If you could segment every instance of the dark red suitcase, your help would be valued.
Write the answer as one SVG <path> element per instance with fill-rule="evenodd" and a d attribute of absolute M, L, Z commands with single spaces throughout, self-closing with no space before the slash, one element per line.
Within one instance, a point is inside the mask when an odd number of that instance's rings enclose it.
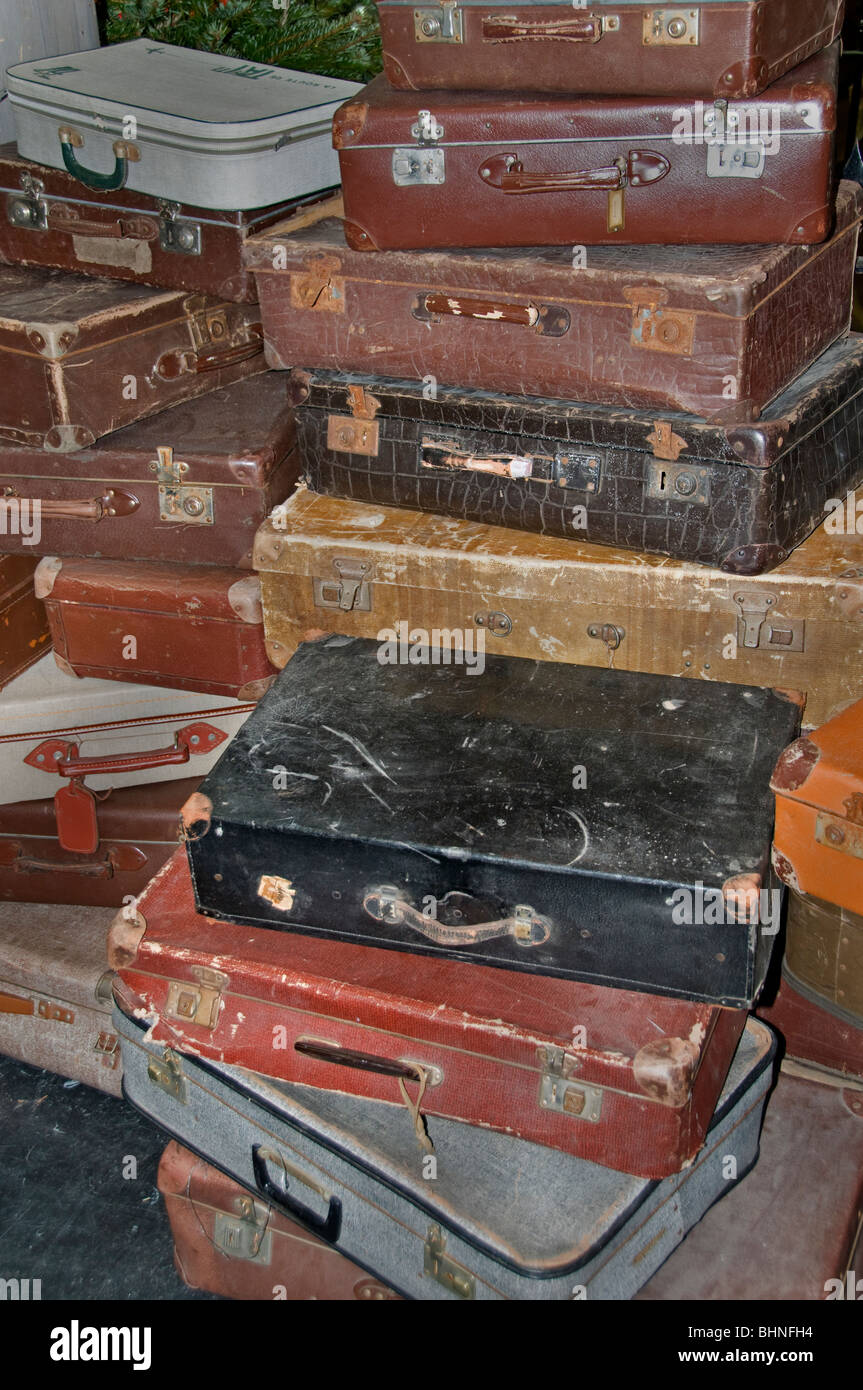
<path fill-rule="evenodd" d="M 165 1203 L 174 1243 L 174 1265 L 186 1285 L 235 1300 L 344 1300 L 377 1301 L 401 1297 L 372 1277 L 323 1240 L 172 1139 L 164 1151 L 158 1168 L 158 1188 Z"/>
<path fill-rule="evenodd" d="M 265 650 L 259 577 L 223 567 L 175 565 L 164 563 L 44 557 L 35 575 L 36 591 L 45 602 L 57 664 L 69 674 L 232 696 L 245 701 L 258 699 L 276 675 Z"/>
<path fill-rule="evenodd" d="M 786 1057 L 814 1069 L 819 1069 L 838 1077 L 863 1082 L 863 1020 L 831 1004 L 795 976 L 784 963 L 779 987 L 770 1003 L 761 1003 L 756 1012 L 782 1036 Z"/>
<path fill-rule="evenodd" d="M 50 637 L 45 609 L 35 592 L 34 573 L 37 562 L 30 552 L 15 556 L 0 556 L 0 689 L 39 659 L 50 646 Z M 0 518 L 4 515 L 0 500 Z"/>
<path fill-rule="evenodd" d="M 840 35 L 843 15 L 843 0 L 702 0 L 698 6 L 645 7 L 639 3 L 574 5 L 571 0 L 488 0 L 484 5 L 466 0 L 431 0 L 417 7 L 416 0 L 378 0 L 385 72 L 393 87 L 411 89 L 468 89 L 579 92 L 736 98 L 753 96 Z"/>
<path fill-rule="evenodd" d="M 39 535 L 32 547 L 17 533 L 0 534 L 0 549 L 25 554 L 165 561 L 250 568 L 255 531 L 271 509 L 291 492 L 299 472 L 293 411 L 288 404 L 285 378 L 278 373 L 266 372 L 173 407 L 121 430 L 74 454 L 57 454 L 39 447 L 5 444 L 0 451 L 0 488 L 29 519 L 39 516 Z"/>
<path fill-rule="evenodd" d="M 280 1079 L 400 1104 L 419 1105 L 422 1111 L 504 1131 L 641 1176 L 660 1177 L 679 1170 L 699 1151 L 744 1024 L 746 1012 L 544 977 L 511 976 L 501 971 L 296 935 L 239 927 L 197 914 L 187 861 L 181 849 L 132 907 L 119 913 L 110 934 L 109 961 L 153 1021 L 153 1041 Z"/>
<path fill-rule="evenodd" d="M 0 805 L 0 900 L 80 905 L 116 908 L 140 893 L 177 847 L 179 839 L 179 812 L 185 798 L 195 790 L 197 778 L 185 779 L 114 789 L 96 802 L 99 841 L 93 853 L 74 853 L 65 848 L 57 825 L 54 798 Z"/>
<path fill-rule="evenodd" d="M 834 237 L 818 247 L 600 247 L 588 252 L 586 268 L 573 269 L 573 251 L 554 247 L 521 251 L 386 252 L 371 258 L 347 248 L 340 222 L 330 219 L 292 235 L 280 226 L 249 240 L 245 251 L 257 277 L 269 365 L 281 368 L 323 368 L 419 381 L 432 401 L 438 385 L 655 410 L 657 421 L 670 409 L 731 423 L 751 420 L 848 328 L 862 192 L 855 183 L 840 184 Z"/>
<path fill-rule="evenodd" d="M 818 243 L 830 234 L 833 218 L 833 162 L 839 46 L 838 42 L 778 80 L 762 95 L 744 104 L 663 98 L 435 92 L 433 97 L 394 90 L 381 75 L 339 109 L 333 119 L 333 143 L 339 152 L 347 242 L 358 251 L 414 248 L 687 243 Z"/>
<path fill-rule="evenodd" d="M 125 425 L 264 369 L 263 346 L 256 305 L 233 305 L 217 299 L 49 270 L 0 267 L 0 440 L 60 452 L 79 450 Z"/>

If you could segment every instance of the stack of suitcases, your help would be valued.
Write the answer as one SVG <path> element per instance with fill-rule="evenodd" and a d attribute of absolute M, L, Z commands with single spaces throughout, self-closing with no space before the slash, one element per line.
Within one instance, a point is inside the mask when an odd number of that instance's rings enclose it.
<path fill-rule="evenodd" d="M 863 191 L 834 173 L 841 0 L 702 0 L 697 9 L 379 0 L 386 72 L 365 87 L 141 41 L 10 69 L 19 142 L 0 151 L 6 218 L 0 229 L 3 645 L 0 651 L 0 1049 L 124 1096 L 171 1135 L 159 1172 L 181 1276 L 191 1285 L 239 1299 L 819 1299 L 846 1296 L 863 1219 L 863 652 L 863 337 L 848 330 Z"/>

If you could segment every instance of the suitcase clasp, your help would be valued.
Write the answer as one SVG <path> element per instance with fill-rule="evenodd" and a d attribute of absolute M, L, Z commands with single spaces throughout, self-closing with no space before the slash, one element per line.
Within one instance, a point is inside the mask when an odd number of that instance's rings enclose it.
<path fill-rule="evenodd" d="M 180 1057 L 169 1048 L 165 1048 L 162 1057 L 150 1057 L 147 1069 L 147 1074 L 149 1081 L 182 1104 L 186 1104 L 186 1083 L 182 1073 Z"/>
<path fill-rule="evenodd" d="M 197 985 L 189 981 L 169 981 L 167 998 L 164 1012 L 166 1017 L 201 1026 L 211 1031 L 215 1029 L 219 1020 L 223 992 L 229 982 L 228 976 L 209 967 L 193 966 L 192 973 L 198 981 Z"/>
<path fill-rule="evenodd" d="M 174 460 L 174 452 L 172 446 L 157 446 L 157 459 L 150 462 L 148 468 L 157 475 L 160 520 L 167 522 L 177 522 L 187 525 L 201 524 L 208 525 L 214 524 L 213 488 L 181 484 L 181 478 L 188 472 L 189 464 Z"/>
<path fill-rule="evenodd" d="M 169 200 L 159 200 L 159 245 L 162 250 L 187 255 L 200 255 L 202 250 L 201 241 L 201 223 L 179 218 L 180 204 Z"/>
<path fill-rule="evenodd" d="M 337 577 L 333 579 L 313 579 L 314 606 L 345 612 L 356 611 L 372 611 L 372 589 L 368 580 L 373 568 L 372 563 L 351 558 L 335 557 L 332 562 Z"/>
<path fill-rule="evenodd" d="M 646 46 L 697 46 L 700 42 L 700 10 L 691 8 L 645 11 L 643 15 L 643 30 L 642 43 Z"/>
<path fill-rule="evenodd" d="M 257 1262 L 270 1265 L 272 1256 L 272 1233 L 267 1229 L 271 1210 L 256 1202 L 249 1196 L 237 1197 L 234 1204 L 236 1216 L 221 1212 L 215 1214 L 213 1242 L 219 1251 L 230 1258 Z"/>
<path fill-rule="evenodd" d="M 463 43 L 463 23 L 457 0 L 442 0 L 439 5 L 414 9 L 415 40 L 419 43 Z"/>
<path fill-rule="evenodd" d="M 805 648 L 805 619 L 783 619 L 777 614 L 768 615 L 775 602 L 775 595 L 755 592 L 738 591 L 732 596 L 740 611 L 737 626 L 737 646 L 749 649 L 759 648 L 785 652 L 802 652 Z"/>
<path fill-rule="evenodd" d="M 44 198 L 44 182 L 25 171 L 20 177 L 21 193 L 12 193 L 7 196 L 7 220 L 15 227 L 30 229 L 47 230 L 47 203 Z"/>
<path fill-rule="evenodd" d="M 564 1052 L 561 1048 L 546 1046 L 538 1049 L 538 1060 L 542 1069 L 539 1094 L 539 1107 L 593 1122 L 598 1122 L 601 1115 L 603 1091 L 600 1087 L 572 1079 L 581 1067 L 580 1061 Z"/>
<path fill-rule="evenodd" d="M 432 1278 L 443 1287 L 463 1299 L 469 1300 L 475 1297 L 476 1288 L 474 1276 L 445 1253 L 446 1239 L 439 1226 L 434 1224 L 429 1226 L 424 1244 L 424 1274 Z"/>

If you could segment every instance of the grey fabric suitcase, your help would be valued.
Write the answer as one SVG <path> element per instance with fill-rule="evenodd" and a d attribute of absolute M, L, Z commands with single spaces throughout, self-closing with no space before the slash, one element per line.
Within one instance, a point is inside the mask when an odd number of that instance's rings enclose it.
<path fill-rule="evenodd" d="M 146 1042 L 146 1024 L 127 1015 L 136 1010 L 135 996 L 121 994 L 125 1010 L 115 1009 L 115 1030 L 121 1035 L 125 1097 L 166 1131 L 405 1296 L 425 1300 L 515 1300 L 631 1299 L 709 1207 L 749 1170 L 757 1156 L 761 1116 L 771 1080 L 775 1044 L 771 1031 L 749 1019 L 722 1092 L 704 1148 L 688 1170 L 658 1182 L 635 1178 L 525 1141 L 455 1122 L 433 1119 L 428 1131 L 436 1153 L 422 1152 L 408 1111 L 395 1106 L 268 1080 L 237 1068 L 207 1062 Z"/>

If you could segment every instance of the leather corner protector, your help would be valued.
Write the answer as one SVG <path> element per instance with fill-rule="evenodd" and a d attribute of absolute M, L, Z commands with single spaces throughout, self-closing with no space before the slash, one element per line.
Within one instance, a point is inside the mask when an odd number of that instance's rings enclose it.
<path fill-rule="evenodd" d="M 744 873 L 732 876 L 723 883 L 722 892 L 727 912 L 738 922 L 756 924 L 759 920 L 760 896 L 762 885 L 761 875 L 756 873 Z"/>
<path fill-rule="evenodd" d="M 350 249 L 357 251 L 375 251 L 379 249 L 368 231 L 355 222 L 347 220 L 344 223 L 344 234 L 346 242 Z"/>
<path fill-rule="evenodd" d="M 275 680 L 275 675 L 271 675 L 248 682 L 237 691 L 237 698 L 242 701 L 253 702 L 260 700 Z"/>
<path fill-rule="evenodd" d="M 250 625 L 261 625 L 263 621 L 260 581 L 256 575 L 248 575 L 234 582 L 227 591 L 227 597 L 230 608 L 240 620 Z"/>
<path fill-rule="evenodd" d="M 147 923 L 142 913 L 128 904 L 116 914 L 109 929 L 107 948 L 107 960 L 111 968 L 116 971 L 129 966 L 135 961 L 140 942 L 146 931 Z"/>
<path fill-rule="evenodd" d="M 77 679 L 81 678 L 79 673 L 73 665 L 55 649 L 53 654 L 56 666 L 66 675 Z"/>
<path fill-rule="evenodd" d="M 693 1078 L 698 1059 L 698 1049 L 691 1040 L 674 1037 L 667 1037 L 646 1044 L 636 1054 L 633 1060 L 633 1073 L 636 1083 L 645 1094 L 669 1108 L 677 1108 L 685 1104 L 690 1098 Z"/>
<path fill-rule="evenodd" d="M 774 793 L 794 792 L 804 785 L 820 758 L 820 748 L 809 738 L 803 735 L 786 748 L 780 756 L 772 774 L 770 785 Z"/>
<path fill-rule="evenodd" d="M 34 572 L 34 582 L 35 596 L 39 599 L 43 600 L 50 596 L 63 563 L 62 558 L 55 556 L 45 556 L 39 562 Z"/>
<path fill-rule="evenodd" d="M 182 808 L 180 813 L 182 838 L 188 841 L 193 841 L 201 838 L 208 832 L 212 818 L 213 808 L 210 798 L 201 792 L 194 792 L 188 799 Z"/>
<path fill-rule="evenodd" d="M 794 891 L 800 892 L 799 883 L 796 871 L 790 860 L 773 845 L 771 855 L 772 866 L 781 882 Z"/>
<path fill-rule="evenodd" d="M 337 150 L 344 148 L 354 143 L 360 136 L 368 116 L 368 103 L 353 101 L 348 101 L 338 108 L 333 117 L 332 134 L 332 146 Z"/>

